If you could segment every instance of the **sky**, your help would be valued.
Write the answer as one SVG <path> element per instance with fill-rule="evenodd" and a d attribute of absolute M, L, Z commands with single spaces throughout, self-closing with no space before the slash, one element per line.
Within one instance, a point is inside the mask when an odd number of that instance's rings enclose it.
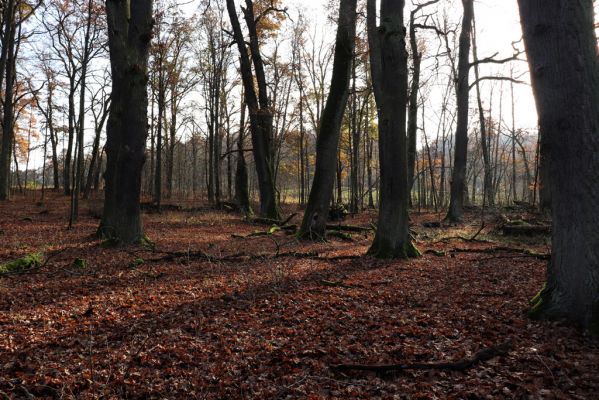
<path fill-rule="evenodd" d="M 498 53 L 497 58 L 506 58 L 513 54 L 512 42 L 519 41 L 522 36 L 517 0 L 474 0 L 476 20 L 478 51 L 479 59 Z M 521 85 L 514 86 L 516 126 L 523 129 L 535 130 L 537 126 L 537 115 L 532 90 L 529 84 Z M 313 20 L 323 22 L 327 4 L 330 0 L 285 0 L 285 4 L 292 10 L 300 7 L 305 10 Z M 461 21 L 462 9 L 461 0 L 441 0 L 441 4 L 446 2 L 451 20 L 457 22 Z M 481 76 L 490 75 L 500 75 L 509 76 L 509 65 L 500 66 L 490 65 L 481 68 Z M 528 64 L 524 61 L 514 63 L 514 76 L 524 73 L 520 80 L 529 82 L 528 73 Z M 498 82 L 485 82 L 481 86 L 483 102 L 487 108 L 489 100 L 488 95 L 491 85 L 499 86 Z M 504 118 L 511 124 L 511 104 L 504 104 Z M 430 102 L 433 105 L 440 100 L 441 93 L 433 91 L 430 95 L 439 99 L 432 98 Z M 413 5 L 423 2 L 406 0 L 406 16 Z M 475 92 L 474 89 L 471 93 L 471 107 L 473 107 Z M 508 95 L 504 95 L 504 102 L 512 102 Z M 504 90 L 509 90 L 509 83 L 504 82 Z M 520 42 L 519 49 L 524 50 L 522 42 Z M 520 57 L 525 61 L 525 57 L 523 53 Z M 498 87 L 495 91 L 497 97 Z"/>
<path fill-rule="evenodd" d="M 475 7 L 477 31 L 477 39 L 479 50 L 479 59 L 498 53 L 498 58 L 503 58 L 513 55 L 512 42 L 520 40 L 521 36 L 521 31 L 517 4 L 516 0 L 475 0 Z M 318 25 L 325 25 L 328 13 L 327 4 L 337 4 L 328 0 L 284 0 L 284 4 L 288 8 L 292 18 L 300 10 L 317 30 L 327 32 L 331 37 L 326 39 L 334 42 L 334 27 L 320 30 Z M 515 85 L 516 127 L 534 131 L 537 125 L 536 111 L 530 85 Z M 446 4 L 449 16 L 452 22 L 457 22 L 461 21 L 462 7 L 460 0 L 441 0 L 440 4 Z M 481 76 L 490 75 L 504 75 L 509 76 L 509 66 L 489 65 L 481 69 Z M 511 124 L 509 86 L 506 81 L 504 85 L 504 98 L 503 117 L 507 124 Z M 499 86 L 498 82 L 486 82 L 481 85 L 484 106 L 488 107 L 491 86 L 495 84 L 494 95 L 496 99 Z M 442 97 L 441 82 L 438 90 L 432 89 L 428 96 L 427 107 L 438 108 Z M 190 15 L 197 10 L 197 0 L 180 0 L 183 7 Z M 515 75 L 526 73 L 528 66 L 526 62 L 514 62 Z M 424 118 L 428 129 L 437 124 L 434 118 L 435 110 L 431 110 L 430 117 Z M 36 167 L 41 166 L 41 153 L 38 157 L 33 157 L 32 164 Z M 475 115 L 474 108 L 475 90 L 471 94 L 471 114 Z M 498 111 L 497 100 L 493 100 L 495 118 L 498 119 Z M 406 16 L 412 6 L 412 0 L 407 0 L 406 5 Z M 524 75 L 521 80 L 528 81 L 528 76 Z M 436 51 L 436 44 L 431 47 L 431 51 Z M 522 42 L 519 47 L 523 48 Z"/>

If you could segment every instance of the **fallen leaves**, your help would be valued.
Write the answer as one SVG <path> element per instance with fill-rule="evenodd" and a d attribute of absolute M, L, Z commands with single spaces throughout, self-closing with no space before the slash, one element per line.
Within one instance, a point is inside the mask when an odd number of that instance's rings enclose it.
<path fill-rule="evenodd" d="M 372 238 L 356 235 L 354 242 L 298 243 L 280 232 L 250 240 L 230 240 L 231 233 L 251 234 L 257 227 L 232 215 L 203 209 L 191 217 L 182 211 L 145 215 L 147 232 L 162 253 L 143 250 L 104 249 L 90 237 L 98 221 L 84 218 L 75 230 L 65 231 L 66 206 L 60 196 L 48 201 L 48 212 L 23 225 L 18 217 L 35 209 L 24 202 L 3 205 L 0 226 L 4 232 L 0 258 L 1 263 L 47 247 L 58 254 L 36 273 L 0 278 L 0 392 L 16 398 L 31 396 L 51 398 L 357 398 L 593 398 L 599 390 L 599 351 L 596 343 L 567 324 L 532 322 L 524 314 L 528 299 L 538 290 L 544 278 L 545 260 L 503 250 L 500 255 L 519 255 L 482 260 L 495 245 L 483 242 L 459 243 L 470 252 L 451 252 L 452 244 L 423 241 L 418 246 L 453 255 L 440 257 L 430 254 L 413 261 L 380 261 L 363 256 Z M 475 366 L 465 371 L 405 371 L 388 375 L 344 373 L 331 370 L 328 366 L 340 363 L 424 363 L 473 357 L 478 351 L 512 337 L 513 351 Z M 351 220 L 352 225 L 367 226 L 372 216 L 364 215 Z M 72 266 L 76 259 L 86 260 L 85 269 Z M 542 245 L 530 250 L 544 253 Z"/>

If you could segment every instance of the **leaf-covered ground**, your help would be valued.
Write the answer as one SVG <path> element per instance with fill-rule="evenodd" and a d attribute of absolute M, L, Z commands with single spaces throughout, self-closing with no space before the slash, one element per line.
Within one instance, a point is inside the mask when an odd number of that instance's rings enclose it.
<path fill-rule="evenodd" d="M 444 237 L 476 233 L 478 221 L 461 228 L 423 228 L 422 222 L 438 219 L 434 214 L 413 215 L 414 228 L 420 250 L 436 250 L 412 261 L 383 261 L 345 256 L 365 254 L 373 235 L 353 233 L 351 242 L 337 239 L 317 244 L 298 243 L 281 231 L 266 237 L 233 238 L 269 228 L 244 222 L 238 216 L 208 209 L 144 215 L 146 230 L 157 250 L 104 248 L 92 235 L 98 223 L 83 206 L 81 221 L 74 230 L 66 230 L 67 200 L 54 195 L 43 206 L 22 197 L 0 206 L 0 264 L 31 253 L 43 252 L 48 262 L 29 273 L 0 277 L 0 398 L 255 399 L 324 398 L 401 399 L 584 399 L 599 398 L 599 343 L 568 324 L 530 321 L 525 314 L 527 302 L 542 285 L 546 260 L 506 250 L 490 252 L 456 252 L 451 250 L 493 248 L 507 243 L 466 242 L 458 239 L 438 241 Z M 340 373 L 329 368 L 336 363 L 421 363 L 465 359 L 483 348 L 512 340 L 512 352 L 462 371 L 407 371 L 383 375 L 356 372 Z M 544 241 L 516 240 L 509 244 L 543 254 L 549 251 Z M 366 214 L 346 220 L 346 224 L 368 226 L 375 214 Z M 489 238 L 490 226 L 479 237 Z"/>

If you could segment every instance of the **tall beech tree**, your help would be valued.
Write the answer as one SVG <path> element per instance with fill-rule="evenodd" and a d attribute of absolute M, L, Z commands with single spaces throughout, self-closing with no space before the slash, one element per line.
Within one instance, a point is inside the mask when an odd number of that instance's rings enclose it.
<path fill-rule="evenodd" d="M 531 314 L 537 317 L 570 319 L 599 335 L 599 235 L 597 231 L 599 224 L 599 96 L 599 60 L 597 56 L 597 40 L 595 34 L 593 0 L 584 0 L 573 2 L 566 0 L 518 0 L 534 95 L 538 112 L 540 129 L 548 144 L 550 154 L 553 228 L 552 239 L 552 257 L 548 266 L 546 287 L 533 299 Z"/>
<path fill-rule="evenodd" d="M 245 8 L 242 8 L 249 35 L 249 53 L 237 14 L 234 0 L 227 0 L 227 9 L 231 22 L 234 38 L 240 54 L 240 68 L 244 89 L 245 99 L 249 114 L 253 151 L 257 174 L 260 198 L 260 216 L 275 219 L 280 219 L 274 175 L 274 157 L 272 145 L 273 115 L 271 104 L 268 94 L 266 78 L 260 47 L 257 25 L 267 12 L 278 11 L 273 8 L 268 8 L 257 16 L 254 12 L 254 5 L 252 0 L 245 0 Z M 254 74 L 252 74 L 252 64 L 254 68 Z"/>
<path fill-rule="evenodd" d="M 141 180 L 142 170 L 145 159 L 145 144 L 148 133 L 148 96 L 147 92 L 149 51 L 153 25 L 152 12 L 152 0 L 138 0 L 132 1 L 106 0 L 110 59 L 112 76 L 112 99 L 107 127 L 107 140 L 106 144 L 107 164 L 105 174 L 105 198 L 104 211 L 99 231 L 102 237 L 113 239 L 123 244 L 140 243 L 144 238 L 140 209 Z"/>
<path fill-rule="evenodd" d="M 436 27 L 428 25 L 425 23 L 421 24 L 416 21 L 419 12 L 428 6 L 438 3 L 441 0 L 432 0 L 425 3 L 417 5 L 410 13 L 409 40 L 412 59 L 412 77 L 409 94 L 408 105 L 407 130 L 408 146 L 408 170 L 409 188 L 411 193 L 414 182 L 417 152 L 418 109 L 419 98 L 418 93 L 420 89 L 421 71 L 423 52 L 418 46 L 417 29 L 430 29 L 438 31 Z"/>
<path fill-rule="evenodd" d="M 377 27 L 376 10 L 376 0 L 367 0 L 367 22 L 370 51 L 371 72 L 375 97 L 377 105 L 379 125 L 380 193 L 380 205 L 376 235 L 368 253 L 378 258 L 405 258 L 419 256 L 418 251 L 411 242 L 408 221 L 409 191 L 407 142 L 406 133 L 406 108 L 408 101 L 408 57 L 405 45 L 406 33 L 403 14 L 405 1 L 381 0 L 380 23 Z"/>
<path fill-rule="evenodd" d="M 15 0 L 9 0 L 4 6 L 3 14 L 2 41 L 2 53 L 0 63 L 0 74 L 4 79 L 4 86 L 2 114 L 2 139 L 0 143 L 0 200 L 8 200 L 10 189 L 10 158 L 12 153 L 14 137 L 15 104 L 14 97 L 15 95 L 17 46 L 16 39 L 21 35 L 17 33 L 19 23 L 17 20 L 17 5 Z M 2 83 L 0 79 L 0 89 Z"/>
<path fill-rule="evenodd" d="M 349 95 L 349 88 L 355 44 L 356 20 L 357 16 L 356 12 L 357 0 L 340 0 L 338 27 L 337 31 L 330 91 L 320 120 L 316 146 L 316 161 L 314 177 L 300 231 L 298 236 L 314 239 L 320 239 L 324 238 L 328 213 L 334 186 L 341 126 L 346 105 Z"/>
<path fill-rule="evenodd" d="M 247 217 L 251 217 L 253 214 L 250 201 L 248 185 L 248 173 L 244 153 L 245 121 L 245 114 L 246 106 L 244 101 L 242 100 L 240 111 L 239 131 L 237 141 L 237 158 L 235 178 L 235 201 L 238 205 L 242 213 Z"/>
<path fill-rule="evenodd" d="M 462 0 L 463 8 L 463 14 L 461 31 L 459 39 L 459 49 L 458 64 L 456 82 L 456 89 L 457 115 L 455 137 L 454 162 L 451 180 L 450 197 L 450 204 L 446 219 L 452 222 L 458 222 L 462 220 L 466 183 L 468 140 L 469 98 L 469 77 L 470 65 L 469 60 L 471 45 L 472 22 L 474 17 L 473 0 Z"/>

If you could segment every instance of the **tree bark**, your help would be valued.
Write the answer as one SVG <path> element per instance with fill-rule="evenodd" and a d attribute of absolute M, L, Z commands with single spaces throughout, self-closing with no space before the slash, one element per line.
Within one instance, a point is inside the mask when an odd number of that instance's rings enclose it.
<path fill-rule="evenodd" d="M 585 0 L 574 2 L 563 0 L 519 0 L 520 15 L 538 113 L 540 129 L 548 148 L 551 161 L 551 185 L 553 226 L 552 255 L 547 271 L 547 285 L 533 301 L 532 317 L 567 318 L 599 335 L 599 235 L 596 230 L 599 223 L 599 133 L 599 62 L 597 56 L 597 40 L 595 35 L 593 1 Z"/>
<path fill-rule="evenodd" d="M 144 239 L 140 208 L 141 181 L 142 169 L 145 159 L 145 144 L 148 132 L 147 122 L 148 103 L 147 92 L 148 74 L 147 76 L 149 49 L 153 27 L 152 10 L 152 0 L 123 1 L 119 0 L 107 0 L 106 4 L 112 77 L 112 100 L 107 128 L 107 140 L 106 144 L 107 164 L 105 175 L 106 186 L 104 212 L 99 231 L 101 236 L 115 240 L 123 244 L 141 243 Z"/>
<path fill-rule="evenodd" d="M 299 233 L 300 237 L 315 239 L 322 239 L 325 235 L 329 207 L 334 187 L 338 156 L 340 133 L 343 116 L 349 95 L 349 87 L 355 42 L 357 0 L 340 0 L 339 15 L 330 92 L 320 120 L 316 148 L 316 163 L 314 176 L 306 209 Z"/>
<path fill-rule="evenodd" d="M 411 242 L 408 221 L 409 193 L 406 127 L 406 108 L 408 100 L 408 77 L 407 54 L 405 46 L 405 31 L 403 15 L 405 1 L 381 0 L 380 26 L 376 25 L 376 0 L 367 0 L 367 23 L 373 86 L 378 111 L 379 129 L 380 187 L 380 205 L 376 235 L 368 253 L 379 258 L 407 258 L 419 255 L 418 251 Z"/>

